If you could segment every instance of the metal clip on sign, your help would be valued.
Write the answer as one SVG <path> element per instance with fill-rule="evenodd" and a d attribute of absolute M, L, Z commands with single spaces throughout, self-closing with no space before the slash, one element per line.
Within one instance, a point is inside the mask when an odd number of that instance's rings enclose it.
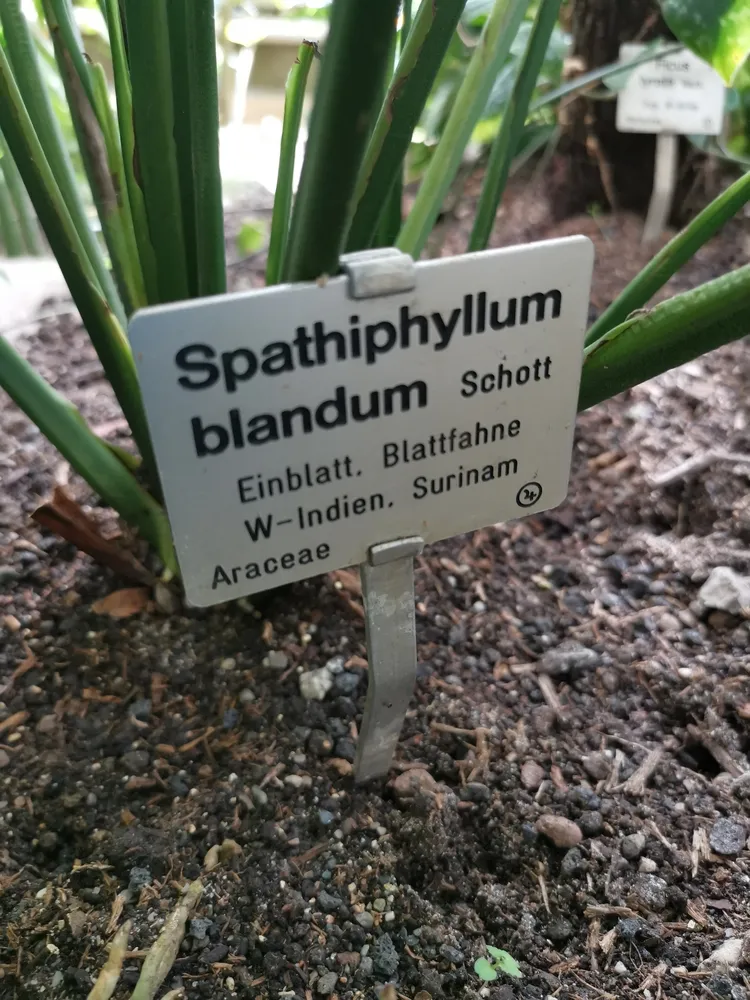
<path fill-rule="evenodd" d="M 356 780 L 362 782 L 384 776 L 389 770 L 416 681 L 416 641 L 413 570 L 413 558 L 423 550 L 424 541 L 419 536 L 383 542 L 370 547 L 368 561 L 360 566 L 366 617 L 366 627 L 369 673 L 368 693 L 358 744 Z M 357 300 L 411 291 L 416 285 L 416 271 L 413 259 L 394 248 L 382 248 L 342 256 L 341 265 L 349 279 L 348 292 L 350 298 Z"/>

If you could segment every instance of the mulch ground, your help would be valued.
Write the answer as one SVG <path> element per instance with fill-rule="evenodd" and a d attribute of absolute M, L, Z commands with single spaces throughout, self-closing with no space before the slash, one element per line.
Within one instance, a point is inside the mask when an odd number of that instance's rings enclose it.
<path fill-rule="evenodd" d="M 186 998 L 376 998 L 379 985 L 395 984 L 391 996 L 471 999 L 746 998 L 743 941 L 750 928 L 750 757 L 750 621 L 698 607 L 697 591 L 715 565 L 750 572 L 750 465 L 716 460 L 692 477 L 654 489 L 652 477 L 716 447 L 750 455 L 748 345 L 739 342 L 580 416 L 569 499 L 557 510 L 431 546 L 416 564 L 419 681 L 389 782 L 358 789 L 351 774 L 368 674 L 357 576 L 345 573 L 308 582 L 265 599 L 196 611 L 134 598 L 143 609 L 117 620 L 95 603 L 128 585 L 28 519 L 35 506 L 60 482 L 85 505 L 92 497 L 35 429 L 4 398 L 0 408 L 0 996 L 85 998 L 118 925 L 134 922 L 118 998 L 124 998 L 186 880 L 202 877 L 206 887 L 162 992 L 184 986 Z M 124 443 L 124 429 L 84 333 L 70 314 L 45 321 L 22 349 L 106 437 Z M 500 218 L 498 241 L 584 231 L 598 243 L 593 307 L 601 308 L 645 259 L 635 219 L 579 218 L 553 230 L 529 199 Z M 745 256 L 741 225 L 708 247 L 676 283 L 683 289 L 722 271 Z M 519 962 L 524 978 L 483 984 L 472 968 L 488 944 L 506 950 Z M 324 701 L 307 703 L 300 694 L 299 674 L 335 659 L 338 672 Z M 206 854 L 229 839 L 222 864 L 206 872 Z M 730 964 L 704 962 L 729 939 Z M 110 512 L 92 507 L 106 531 L 118 529 Z"/>

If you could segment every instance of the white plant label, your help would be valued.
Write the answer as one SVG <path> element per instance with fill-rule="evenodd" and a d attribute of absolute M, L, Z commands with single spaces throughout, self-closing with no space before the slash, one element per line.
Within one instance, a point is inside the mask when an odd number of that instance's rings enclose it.
<path fill-rule="evenodd" d="M 347 276 L 146 309 L 132 318 L 130 333 L 187 598 L 203 607 L 365 561 L 370 545 L 415 535 L 432 541 L 553 507 L 566 497 L 593 262 L 593 245 L 582 236 L 419 263 L 413 291 L 362 300 L 349 298 Z"/>
<path fill-rule="evenodd" d="M 630 72 L 626 85 L 618 94 L 617 113 L 617 127 L 620 132 L 719 135 L 722 129 L 726 91 L 721 77 L 708 64 L 686 49 L 640 65 Z M 620 59 L 624 62 L 636 58 L 646 50 L 646 44 L 629 43 L 621 46 Z"/>

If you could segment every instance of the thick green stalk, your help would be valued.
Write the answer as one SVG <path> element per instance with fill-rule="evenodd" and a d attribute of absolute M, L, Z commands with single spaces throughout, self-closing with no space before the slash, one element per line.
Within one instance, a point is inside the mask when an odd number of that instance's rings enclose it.
<path fill-rule="evenodd" d="M 95 491 L 146 539 L 152 544 L 169 570 L 175 574 L 177 570 L 168 521 L 165 512 L 143 488 L 103 441 L 91 431 L 75 407 L 47 383 L 33 368 L 4 338 L 0 337 L 0 385 Z"/>
<path fill-rule="evenodd" d="M 377 230 L 378 222 L 389 197 L 403 170 L 403 165 L 412 137 L 463 10 L 465 0 L 432 0 L 421 4 L 410 30 L 386 98 L 369 141 L 354 196 L 355 211 L 347 241 L 347 250 L 354 251 L 370 246 Z"/>
<path fill-rule="evenodd" d="M 77 231 L 96 278 L 97 283 L 115 315 L 124 323 L 124 312 L 113 280 L 100 247 L 88 221 L 71 161 L 41 74 L 36 48 L 21 8 L 20 0 L 0 0 L 0 17 L 7 49 L 7 57 L 45 156 Z"/>
<path fill-rule="evenodd" d="M 377 104 L 391 49 L 399 0 L 380 0 L 370 3 L 358 3 L 351 0 L 334 0 L 331 13 L 329 35 L 325 47 L 305 158 L 290 227 L 288 268 L 284 280 L 302 281 L 337 272 L 339 256 L 344 246 L 354 192 L 364 152 L 378 109 Z"/>
<path fill-rule="evenodd" d="M 158 303 L 159 297 L 155 256 L 148 225 L 144 196 L 136 175 L 137 160 L 136 156 L 131 83 L 118 0 L 105 0 L 113 70 L 123 166 L 128 199 L 146 295 L 148 303 Z"/>
<path fill-rule="evenodd" d="M 135 181 L 142 189 L 151 244 L 154 250 L 159 302 L 181 301 L 190 297 L 188 259 L 183 221 L 179 166 L 177 156 L 168 0 L 122 0 L 127 34 L 127 53 L 132 91 L 135 145 Z"/>
<path fill-rule="evenodd" d="M 96 98 L 92 74 L 83 56 L 80 39 L 66 0 L 42 0 L 45 16 L 52 40 L 82 158 L 108 250 L 120 295 L 128 315 L 145 303 L 143 293 L 133 281 L 133 267 L 128 255 L 126 208 L 121 198 L 121 179 L 114 176 L 111 168 L 109 152 Z M 108 105 L 105 82 L 105 100 Z"/>
<path fill-rule="evenodd" d="M 644 306 L 697 252 L 712 237 L 750 200 L 750 172 L 736 181 L 712 202 L 684 229 L 665 246 L 599 317 L 588 332 L 586 339 L 586 345 L 593 344 L 606 333 L 626 320 L 630 313 Z"/>
<path fill-rule="evenodd" d="M 216 295 L 226 291 L 226 278 L 222 188 L 219 160 L 219 122 L 214 0 L 170 0 L 167 9 L 170 39 L 175 131 L 174 136 L 182 202 L 182 217 L 190 292 L 192 296 Z"/>
<path fill-rule="evenodd" d="M 16 214 L 4 176 L 0 174 L 0 245 L 5 251 L 8 257 L 16 257 L 24 255 L 24 248 Z"/>
<path fill-rule="evenodd" d="M 102 294 L 90 261 L 29 117 L 2 47 L 0 45 L 0 128 L 25 184 L 35 210 L 85 326 L 124 413 L 147 468 L 151 471 L 156 469 L 132 353 L 122 328 Z"/>
<path fill-rule="evenodd" d="M 437 147 L 424 176 L 414 204 L 399 236 L 397 247 L 416 259 L 420 256 L 441 209 L 445 197 L 455 176 L 474 127 L 486 103 L 498 72 L 507 57 L 530 0 L 496 0 L 475 49 Z"/>
<path fill-rule="evenodd" d="M 578 409 L 585 409 L 624 390 L 750 333 L 750 264 L 740 269 L 662 303 L 651 310 L 627 320 L 608 332 L 585 351 Z"/>
<path fill-rule="evenodd" d="M 493 143 L 468 247 L 469 251 L 483 251 L 489 242 L 498 208 L 502 199 L 526 120 L 530 101 L 540 73 L 561 6 L 561 0 L 542 0 L 514 86 L 510 99 L 503 113 L 502 123 Z"/>
<path fill-rule="evenodd" d="M 281 279 L 286 254 L 293 193 L 293 181 L 297 146 L 309 74 L 315 54 L 315 45 L 305 40 L 299 48 L 296 59 L 287 79 L 279 167 L 277 175 L 266 272 L 266 286 L 278 284 Z"/>
<path fill-rule="evenodd" d="M 23 244 L 24 251 L 33 256 L 41 255 L 43 251 L 43 246 L 37 222 L 32 209 L 20 175 L 0 133 L 0 170 L 4 177 L 10 199 L 14 207 Z"/>
<path fill-rule="evenodd" d="M 108 176 L 111 180 L 113 200 L 108 218 L 108 242 L 118 282 L 123 290 L 123 297 L 127 300 L 129 314 L 148 304 L 133 223 L 117 126 L 110 102 L 108 84 L 103 67 L 99 64 L 90 66 L 90 71 L 95 103 L 94 109 L 101 128 L 104 143 Z"/>

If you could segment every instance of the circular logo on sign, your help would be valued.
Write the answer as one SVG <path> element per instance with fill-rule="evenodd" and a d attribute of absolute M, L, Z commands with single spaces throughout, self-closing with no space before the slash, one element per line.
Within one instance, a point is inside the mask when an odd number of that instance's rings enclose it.
<path fill-rule="evenodd" d="M 520 488 L 516 497 L 516 501 L 519 506 L 526 508 L 534 505 L 540 500 L 543 490 L 541 485 L 536 482 L 529 482 Z"/>

